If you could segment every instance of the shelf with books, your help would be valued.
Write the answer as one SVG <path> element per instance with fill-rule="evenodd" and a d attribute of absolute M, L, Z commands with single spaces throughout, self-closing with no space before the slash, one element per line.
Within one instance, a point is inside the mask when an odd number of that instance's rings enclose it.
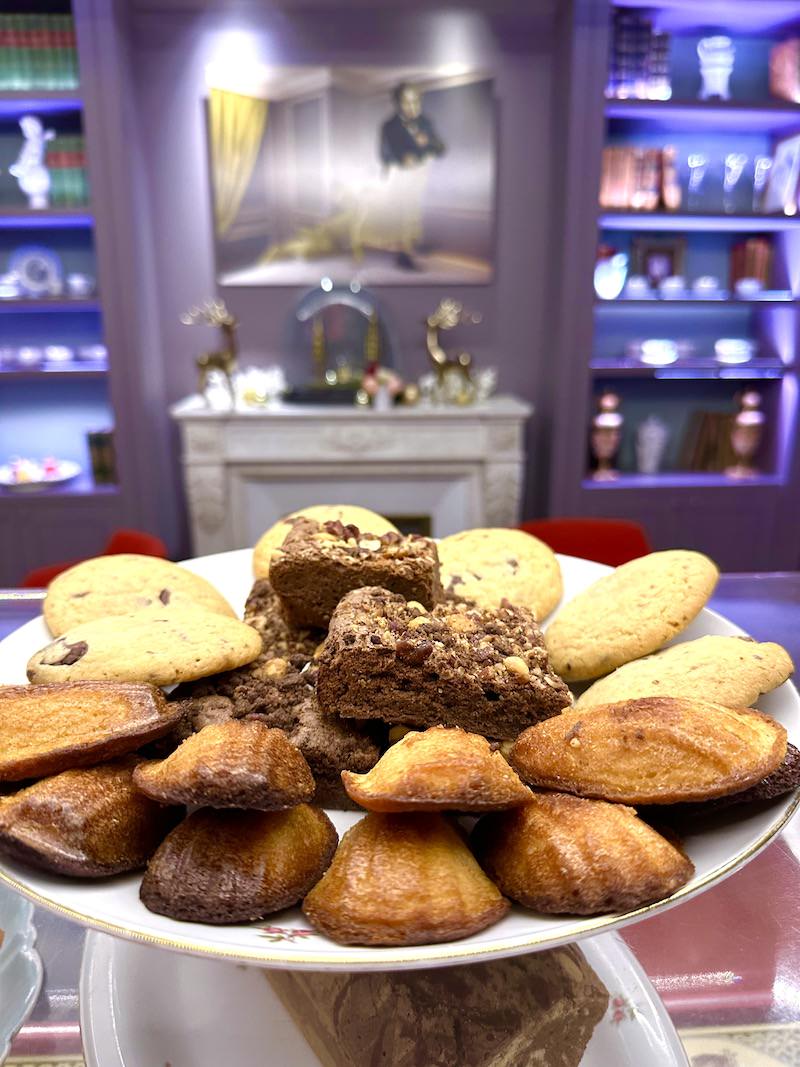
<path fill-rule="evenodd" d="M 20 0 L 19 9 L 13 10 L 14 0 L 9 0 L 4 13 L 0 14 L 0 90 L 24 91 L 74 89 L 80 84 L 74 22 L 71 13 L 30 12 L 33 6 L 29 0 Z"/>

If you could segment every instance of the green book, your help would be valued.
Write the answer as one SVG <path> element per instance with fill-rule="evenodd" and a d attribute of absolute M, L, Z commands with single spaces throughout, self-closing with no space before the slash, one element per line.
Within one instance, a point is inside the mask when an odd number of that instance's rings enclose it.
<path fill-rule="evenodd" d="M 12 78 L 11 72 L 12 62 L 13 29 L 11 25 L 11 19 L 9 15 L 0 14 L 0 90 L 7 90 L 12 88 L 11 82 Z"/>
<path fill-rule="evenodd" d="M 73 17 L 70 15 L 63 16 L 65 31 L 67 37 L 68 81 L 67 88 L 77 88 L 80 84 L 75 30 Z"/>

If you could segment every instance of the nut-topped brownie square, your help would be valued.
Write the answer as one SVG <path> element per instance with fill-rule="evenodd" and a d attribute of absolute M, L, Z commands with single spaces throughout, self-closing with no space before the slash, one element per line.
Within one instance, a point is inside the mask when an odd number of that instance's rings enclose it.
<path fill-rule="evenodd" d="M 435 543 L 430 538 L 389 532 L 377 536 L 336 520 L 320 523 L 314 520 L 303 518 L 297 520 L 280 548 L 273 553 L 269 574 L 270 583 L 280 599 L 287 619 L 295 627 L 326 627 L 338 602 L 348 591 L 366 586 L 379 586 L 430 608 L 442 597 L 438 556 Z"/>
<path fill-rule="evenodd" d="M 349 592 L 340 602 L 331 619 L 329 634 L 319 658 L 317 695 L 322 711 L 360 719 L 376 719 L 423 728 L 438 724 L 457 727 L 495 739 L 511 739 L 532 724 L 557 714 L 572 702 L 567 685 L 551 670 L 541 633 L 530 611 L 507 603 L 491 610 L 442 603 L 429 612 L 420 604 L 374 586 Z"/>

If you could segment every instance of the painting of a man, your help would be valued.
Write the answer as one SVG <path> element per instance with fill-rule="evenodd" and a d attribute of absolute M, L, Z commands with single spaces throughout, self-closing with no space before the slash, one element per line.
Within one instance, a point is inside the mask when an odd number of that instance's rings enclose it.
<path fill-rule="evenodd" d="M 422 206 L 429 162 L 445 153 L 445 145 L 437 133 L 431 120 L 423 113 L 421 93 L 414 85 L 402 83 L 395 88 L 393 96 L 396 113 L 382 125 L 380 133 L 380 156 L 387 185 L 387 199 L 396 219 L 396 263 L 402 269 L 409 270 L 418 269 L 413 257 L 414 247 L 422 237 Z"/>
<path fill-rule="evenodd" d="M 244 169 L 244 153 L 231 151 L 232 133 L 222 130 L 211 151 L 216 170 L 232 179 L 214 184 L 236 193 L 227 228 L 216 231 L 218 274 L 221 285 L 316 284 L 325 275 L 341 283 L 356 278 L 363 284 L 486 284 L 492 277 L 495 139 L 492 79 L 480 71 L 451 74 L 414 68 L 358 68 L 272 68 L 263 91 L 268 114 Z"/>

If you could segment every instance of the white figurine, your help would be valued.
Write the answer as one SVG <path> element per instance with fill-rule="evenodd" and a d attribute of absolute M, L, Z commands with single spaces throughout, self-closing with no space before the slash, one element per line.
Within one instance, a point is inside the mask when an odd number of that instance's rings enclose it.
<path fill-rule="evenodd" d="M 45 144 L 56 136 L 52 129 L 45 130 L 40 120 L 32 115 L 25 115 L 20 120 L 20 127 L 25 139 L 17 159 L 9 168 L 9 173 L 17 179 L 20 189 L 28 198 L 29 208 L 34 209 L 46 209 L 49 205 L 50 175 L 44 162 Z"/>

